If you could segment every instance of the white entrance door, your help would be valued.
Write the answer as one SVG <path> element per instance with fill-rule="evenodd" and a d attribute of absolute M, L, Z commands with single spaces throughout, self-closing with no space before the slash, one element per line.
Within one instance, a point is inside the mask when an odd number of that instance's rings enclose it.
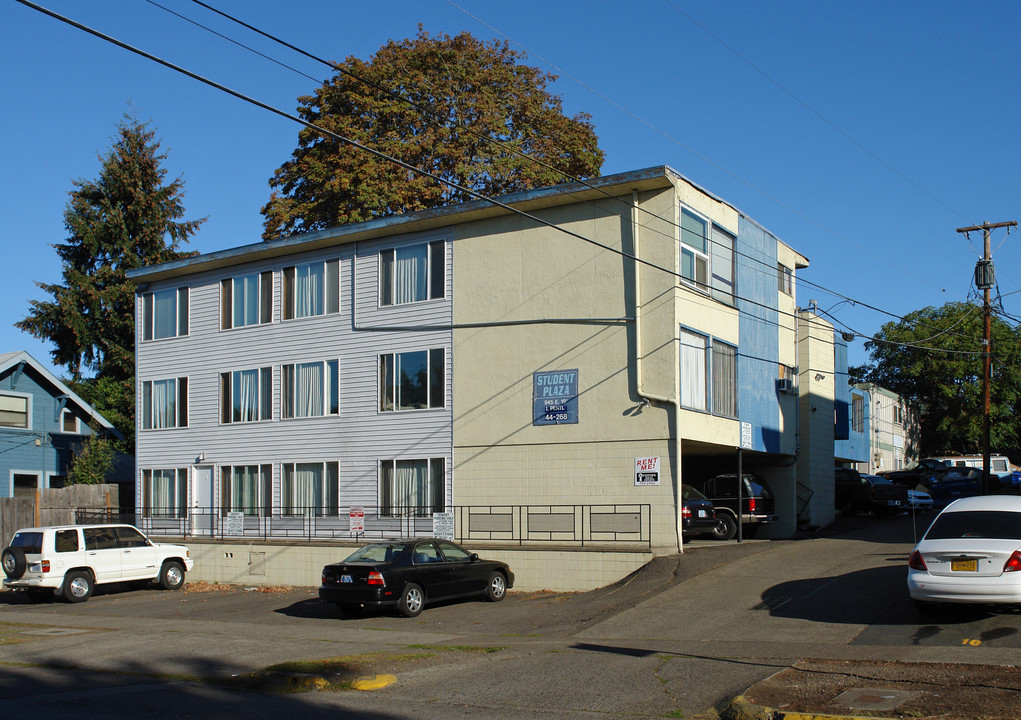
<path fill-rule="evenodd" d="M 199 534 L 212 534 L 216 510 L 215 503 L 213 477 L 213 468 L 209 466 L 193 467 L 192 478 L 192 494 L 191 520 L 193 531 Z"/>

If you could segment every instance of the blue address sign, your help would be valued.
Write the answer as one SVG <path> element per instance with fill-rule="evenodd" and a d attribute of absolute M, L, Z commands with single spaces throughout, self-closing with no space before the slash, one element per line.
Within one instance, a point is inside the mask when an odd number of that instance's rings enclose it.
<path fill-rule="evenodd" d="M 578 369 L 573 370 L 537 372 L 533 374 L 533 425 L 549 425 L 578 423 Z"/>

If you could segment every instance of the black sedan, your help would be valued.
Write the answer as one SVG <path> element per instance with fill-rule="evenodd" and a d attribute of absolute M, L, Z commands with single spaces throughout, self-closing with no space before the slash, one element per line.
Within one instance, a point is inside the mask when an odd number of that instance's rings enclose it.
<path fill-rule="evenodd" d="M 712 502 L 697 490 L 686 484 L 682 486 L 682 541 L 686 543 L 695 535 L 711 533 L 716 529 L 718 522 Z"/>
<path fill-rule="evenodd" d="M 323 568 L 319 597 L 323 601 L 333 603 L 345 614 L 354 614 L 364 607 L 395 607 L 404 617 L 415 617 L 421 612 L 425 604 L 442 600 L 471 596 L 482 596 L 493 602 L 503 600 L 507 590 L 513 586 L 514 576 L 506 563 L 482 559 L 451 542 L 442 539 L 426 538 L 421 539 L 383 540 L 362 547 L 342 562 L 328 565 Z"/>

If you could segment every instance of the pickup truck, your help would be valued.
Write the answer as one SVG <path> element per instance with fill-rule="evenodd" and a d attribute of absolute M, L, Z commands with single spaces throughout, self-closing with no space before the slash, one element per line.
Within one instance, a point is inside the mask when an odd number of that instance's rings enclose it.
<path fill-rule="evenodd" d="M 859 513 L 870 511 L 881 517 L 908 508 L 908 487 L 891 482 L 888 478 L 872 475 L 862 475 L 856 470 L 838 467 L 835 471 L 835 507 L 845 516 L 853 516 Z"/>

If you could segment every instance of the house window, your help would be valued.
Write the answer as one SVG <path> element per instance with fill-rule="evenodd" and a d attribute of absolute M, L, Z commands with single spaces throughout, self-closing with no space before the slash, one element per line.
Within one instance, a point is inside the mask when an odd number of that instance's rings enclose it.
<path fill-rule="evenodd" d="M 339 462 L 316 462 L 314 463 L 286 463 L 282 465 L 281 510 L 284 515 L 338 516 L 339 490 Z"/>
<path fill-rule="evenodd" d="M 714 224 L 712 228 L 711 263 L 711 294 L 714 299 L 733 305 L 735 301 L 734 260 L 735 236 L 729 232 Z"/>
<path fill-rule="evenodd" d="M 71 412 L 67 410 L 63 410 L 61 416 L 61 432 L 64 433 L 75 434 L 79 433 L 79 422 L 77 417 Z"/>
<path fill-rule="evenodd" d="M 681 355 L 681 405 L 688 408 L 703 411 L 707 410 L 707 396 L 708 392 L 707 381 L 707 337 L 686 331 L 682 329 L 680 333 Z"/>
<path fill-rule="evenodd" d="M 445 461 L 442 457 L 430 459 L 400 460 L 385 460 L 381 462 L 381 493 L 380 516 L 428 516 L 436 512 L 443 512 L 445 508 Z"/>
<path fill-rule="evenodd" d="M 161 469 L 143 470 L 143 504 L 145 517 L 168 518 L 174 518 L 183 517 L 185 513 L 188 471 L 185 467 L 176 469 Z"/>
<path fill-rule="evenodd" d="M 221 280 L 221 330 L 272 322 L 273 271 L 266 271 Z"/>
<path fill-rule="evenodd" d="M 187 426 L 188 392 L 188 379 L 183 377 L 152 381 L 143 381 L 142 386 L 142 429 L 163 429 Z"/>
<path fill-rule="evenodd" d="M 272 469 L 270 465 L 221 466 L 221 511 L 225 516 L 227 512 L 240 512 L 250 516 L 268 515 L 270 506 L 270 491 L 272 479 Z"/>
<path fill-rule="evenodd" d="M 0 426 L 5 427 L 23 428 L 26 429 L 29 427 L 29 396 L 0 395 Z"/>
<path fill-rule="evenodd" d="M 687 281 L 694 284 L 698 289 L 707 290 L 709 281 L 708 232 L 709 226 L 708 222 L 687 209 L 682 207 L 680 232 L 681 242 L 681 275 Z"/>
<path fill-rule="evenodd" d="M 263 368 L 220 373 L 220 396 L 221 400 L 220 419 L 223 424 L 268 420 L 272 418 L 271 392 L 272 388 L 272 370 L 268 367 Z"/>
<path fill-rule="evenodd" d="M 778 290 L 788 295 L 793 295 L 793 272 L 790 268 L 782 264 L 777 264 Z"/>
<path fill-rule="evenodd" d="M 380 254 L 380 305 L 385 306 L 403 304 L 441 298 L 445 296 L 445 243 L 441 240 L 401 248 L 384 250 Z"/>
<path fill-rule="evenodd" d="M 189 291 L 187 287 L 182 287 L 146 293 L 142 295 L 142 310 L 143 340 L 163 339 L 187 335 L 189 314 Z"/>
<path fill-rule="evenodd" d="M 438 349 L 380 355 L 380 411 L 397 411 L 444 407 L 445 384 L 444 349 Z"/>
<path fill-rule="evenodd" d="M 308 263 L 284 268 L 283 307 L 284 319 L 293 319 L 339 313 L 339 260 L 331 260 Z"/>
<path fill-rule="evenodd" d="M 851 419 L 852 431 L 860 433 L 864 431 L 864 396 L 856 394 L 852 394 L 852 414 Z"/>
<path fill-rule="evenodd" d="M 711 366 L 712 370 L 712 412 L 716 415 L 737 418 L 737 412 L 736 347 L 715 340 L 712 344 Z"/>
<path fill-rule="evenodd" d="M 283 399 L 282 415 L 286 418 L 297 418 L 316 417 L 339 414 L 339 360 L 324 361 L 284 365 L 282 369 Z"/>

